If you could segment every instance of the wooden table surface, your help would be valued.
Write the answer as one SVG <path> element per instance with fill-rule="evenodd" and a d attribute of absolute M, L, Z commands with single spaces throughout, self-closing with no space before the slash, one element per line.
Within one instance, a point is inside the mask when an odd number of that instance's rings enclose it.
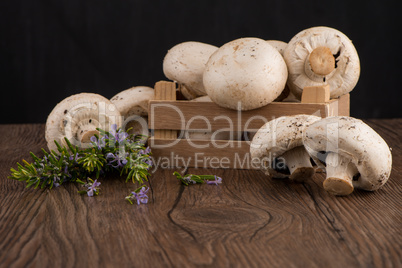
<path fill-rule="evenodd" d="M 30 160 L 29 151 L 41 155 L 41 148 L 45 148 L 44 125 L 0 125 L 0 267 L 192 267 L 197 266 L 232 267 L 401 267 L 402 243 L 401 203 L 402 191 L 402 148 L 401 143 L 402 119 L 366 120 L 386 141 L 393 151 L 393 168 L 390 180 L 383 188 L 375 192 L 355 191 L 352 195 L 345 197 L 334 197 L 325 192 L 322 187 L 323 174 L 316 174 L 314 180 L 300 184 L 266 178 L 261 171 L 213 169 L 190 169 L 187 173 L 204 174 L 215 174 L 224 178 L 221 186 L 203 185 L 182 186 L 172 175 L 174 169 L 158 169 L 150 179 L 150 197 L 149 204 L 137 206 L 128 204 L 123 198 L 135 187 L 116 176 L 101 179 L 101 195 L 92 198 L 77 194 L 77 184 L 66 184 L 52 190 L 26 189 L 24 183 L 8 179 L 10 169 L 23 159 Z"/>

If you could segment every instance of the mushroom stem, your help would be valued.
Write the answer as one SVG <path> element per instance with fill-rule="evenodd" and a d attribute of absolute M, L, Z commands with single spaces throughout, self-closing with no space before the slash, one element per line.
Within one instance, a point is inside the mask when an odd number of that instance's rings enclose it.
<path fill-rule="evenodd" d="M 95 129 L 97 128 L 93 125 L 84 125 L 86 126 L 82 126 L 77 135 L 78 135 L 78 141 L 82 142 L 81 143 L 81 144 L 85 144 L 90 143 L 90 138 L 96 134 L 99 134 L 98 130 Z"/>
<path fill-rule="evenodd" d="M 294 181 L 301 182 L 307 179 L 312 177 L 314 174 L 314 169 L 311 163 L 309 155 L 303 146 L 298 146 L 284 153 L 281 157 L 284 158 L 286 164 L 290 172 L 289 178 Z"/>
<path fill-rule="evenodd" d="M 313 72 L 319 75 L 325 76 L 331 73 L 335 68 L 335 58 L 332 53 L 330 49 L 327 47 L 325 47 L 321 46 L 323 47 L 318 47 L 313 50 L 310 54 L 309 59 L 308 59 Z"/>
<path fill-rule="evenodd" d="M 353 176 L 359 172 L 356 167 L 351 161 L 351 160 L 336 153 L 330 152 L 326 157 L 326 178 L 323 184 L 324 189 L 330 193 L 336 195 L 347 195 L 353 192 L 354 188 L 353 183 L 352 185 Z"/>

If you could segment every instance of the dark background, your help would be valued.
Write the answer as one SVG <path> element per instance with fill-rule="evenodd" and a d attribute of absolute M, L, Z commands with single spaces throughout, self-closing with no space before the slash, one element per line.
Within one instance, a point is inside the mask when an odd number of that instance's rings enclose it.
<path fill-rule="evenodd" d="M 398 1 L 356 1 L 352 0 L 316 1 L 286 0 L 265 1 L 211 0 L 193 1 L 143 0 L 1 0 L 0 5 L 0 86 L 1 90 L 0 123 L 44 123 L 52 108 L 63 99 L 78 92 L 95 92 L 108 98 L 132 86 L 144 85 L 153 87 L 155 82 L 166 79 L 162 71 L 162 62 L 167 50 L 176 44 L 186 41 L 198 41 L 218 46 L 241 37 L 255 37 L 280 40 L 287 42 L 299 31 L 314 26 L 328 26 L 340 30 L 352 40 L 359 54 L 361 65 L 361 75 L 358 83 L 351 95 L 351 115 L 360 118 L 385 118 L 402 117 L 401 106 L 401 60 L 400 44 L 401 34 L 401 13 L 396 5 Z"/>

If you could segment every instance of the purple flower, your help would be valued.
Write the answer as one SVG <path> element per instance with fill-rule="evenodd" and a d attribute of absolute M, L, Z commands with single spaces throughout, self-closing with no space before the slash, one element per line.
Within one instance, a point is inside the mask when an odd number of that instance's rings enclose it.
<path fill-rule="evenodd" d="M 56 176 L 55 176 L 53 180 L 53 184 L 55 187 L 59 187 L 60 185 L 59 181 L 60 183 L 60 178 Z"/>
<path fill-rule="evenodd" d="M 69 172 L 69 166 L 66 164 L 64 168 L 64 173 L 63 171 L 64 175 L 63 173 L 63 179 L 67 179 L 72 177 L 70 173 Z M 57 188 L 59 185 L 56 185 Z"/>
<path fill-rule="evenodd" d="M 151 159 L 147 159 L 143 162 L 146 164 L 150 166 L 154 165 L 153 164 L 152 160 Z"/>
<path fill-rule="evenodd" d="M 214 178 L 215 176 L 215 180 L 211 181 L 206 181 L 207 184 L 213 184 L 217 185 L 222 183 L 222 178 L 218 177 L 215 175 Z"/>
<path fill-rule="evenodd" d="M 115 140 L 120 143 L 120 142 L 125 141 L 128 136 L 129 136 L 128 133 L 122 131 L 121 129 L 117 130 L 117 126 L 116 124 L 112 124 L 110 133 L 114 136 Z"/>
<path fill-rule="evenodd" d="M 105 148 L 105 140 L 107 137 L 108 136 L 103 136 L 102 138 L 98 140 L 96 137 L 97 136 L 92 136 L 90 139 L 98 148 L 100 151 L 104 146 Z"/>
<path fill-rule="evenodd" d="M 148 147 L 144 150 L 140 150 L 139 153 L 141 155 L 145 154 L 148 155 L 151 151 L 150 147 Z"/>
<path fill-rule="evenodd" d="M 149 186 L 148 188 L 142 187 L 140 191 L 138 193 L 137 200 L 140 200 L 140 202 L 146 204 L 144 203 L 148 203 L 148 198 L 147 193 L 149 190 Z"/>
<path fill-rule="evenodd" d="M 131 199 L 135 198 L 137 201 L 137 205 L 140 205 L 141 203 L 145 204 L 148 203 L 148 198 L 147 193 L 149 190 L 149 186 L 148 188 L 142 187 L 138 193 L 137 192 L 133 192 L 127 197 L 125 198 L 127 199 L 132 203 L 130 199 Z"/>
<path fill-rule="evenodd" d="M 108 162 L 107 164 L 110 165 L 115 168 L 119 168 L 124 167 L 127 163 L 128 162 L 126 158 L 127 154 L 127 153 L 120 154 L 119 152 L 114 153 L 116 154 L 110 153 L 109 152 L 106 156 L 106 160 L 107 158 Z M 115 165 L 111 164 L 114 163 L 115 163 Z M 108 159 L 113 159 L 111 160 Z"/>
<path fill-rule="evenodd" d="M 75 162 L 80 158 L 82 158 L 78 156 L 78 153 L 77 153 L 73 156 L 72 154 L 69 158 L 70 161 L 74 160 Z"/>
<path fill-rule="evenodd" d="M 188 184 L 193 183 L 191 184 L 196 184 L 196 181 L 192 179 L 192 177 L 190 174 L 189 176 L 183 177 L 183 181 Z"/>
<path fill-rule="evenodd" d="M 98 189 L 98 187 L 99 187 L 101 183 L 96 181 L 98 180 L 96 178 L 95 181 L 92 183 L 87 184 L 86 186 L 88 187 L 87 191 L 87 195 L 90 197 L 91 197 L 95 194 L 93 193 L 97 193 Z"/>

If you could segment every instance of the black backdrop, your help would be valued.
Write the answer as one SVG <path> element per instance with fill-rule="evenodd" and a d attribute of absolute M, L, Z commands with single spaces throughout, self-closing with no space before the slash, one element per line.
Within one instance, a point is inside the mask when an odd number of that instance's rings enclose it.
<path fill-rule="evenodd" d="M 218 46 L 241 37 L 255 37 L 280 40 L 287 42 L 298 32 L 311 26 L 329 26 L 342 31 L 353 41 L 361 60 L 361 75 L 358 83 L 351 95 L 351 115 L 360 118 L 383 118 L 402 117 L 400 105 L 401 89 L 401 53 L 399 49 L 401 36 L 401 14 L 396 6 L 397 1 L 366 0 L 362 1 L 349 0 L 325 1 L 277 0 L 273 1 L 205 0 L 172 1 L 159 0 L 1 0 L 0 5 L 0 53 L 1 123 L 43 123 L 56 103 L 73 94 L 81 92 L 96 92 L 108 98 L 132 86 L 144 85 L 152 87 L 156 81 L 165 79 L 162 70 L 162 60 L 168 49 L 182 41 L 199 41 Z"/>

